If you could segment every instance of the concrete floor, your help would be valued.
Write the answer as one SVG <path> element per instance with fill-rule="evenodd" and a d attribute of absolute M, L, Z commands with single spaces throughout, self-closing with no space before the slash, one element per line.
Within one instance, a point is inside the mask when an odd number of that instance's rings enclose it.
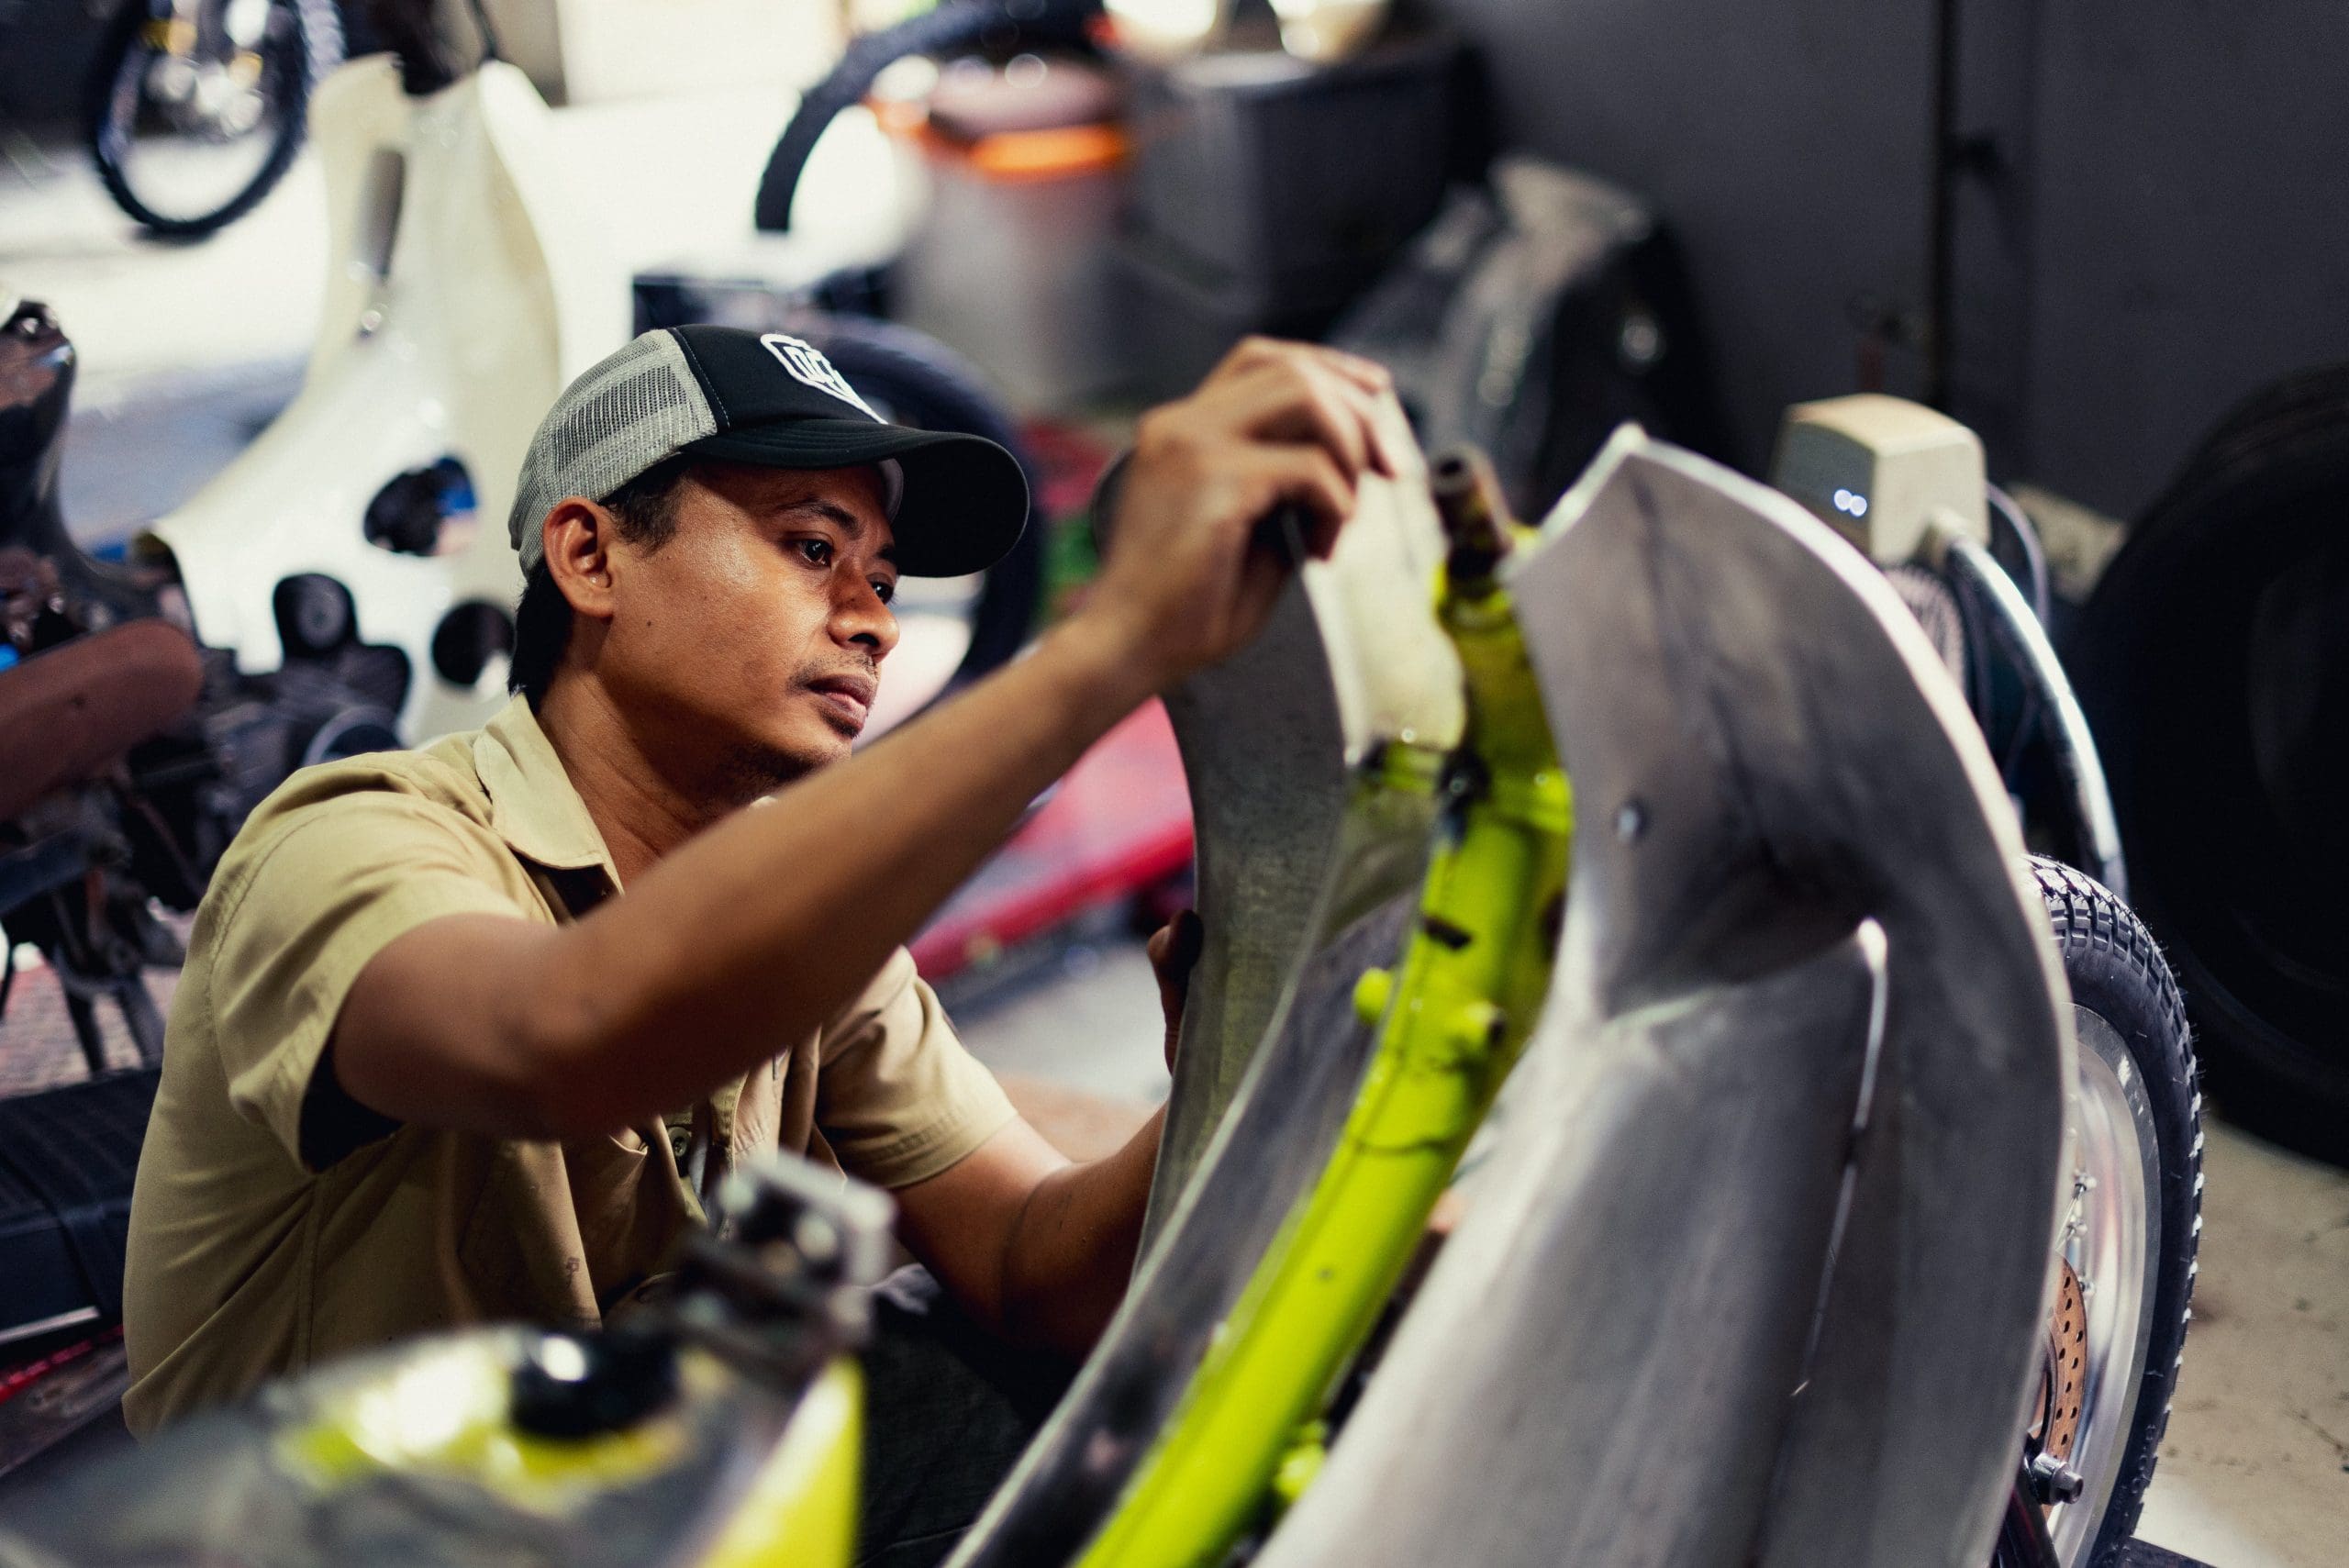
<path fill-rule="evenodd" d="M 0 165 L 0 279 L 54 305 L 83 351 L 83 376 L 65 476 L 69 520 L 84 539 L 113 538 L 185 495 L 290 391 L 311 334 L 324 256 L 321 195 L 308 159 L 253 216 L 202 246 L 160 246 L 138 240 L 72 152 L 16 148 Z M 2208 1183 L 2197 1317 L 2166 1444 L 2141 1530 L 2145 1539 L 2223 1568 L 2342 1568 L 2349 1555 L 2349 1177 L 2213 1123 L 2205 1154 Z M 732 94 L 557 113 L 557 139 L 583 187 L 629 220 L 612 230 L 637 265 L 746 243 L 749 192 L 784 110 L 771 94 Z M 1157 1005 L 1146 962 L 1131 941 L 1108 940 L 1076 950 L 1016 984 L 967 988 L 957 1011 L 974 1049 L 1008 1075 L 1091 1091 L 1136 1121 L 1164 1091 Z M 205 392 L 205 407 L 189 416 L 189 389 Z M 1116 1135 L 1097 1118 L 1088 1136 Z"/>

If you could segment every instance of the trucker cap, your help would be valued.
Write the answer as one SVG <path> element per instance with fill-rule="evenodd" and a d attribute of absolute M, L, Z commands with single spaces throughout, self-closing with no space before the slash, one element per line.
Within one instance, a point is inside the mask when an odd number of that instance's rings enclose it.
<path fill-rule="evenodd" d="M 905 574 L 953 576 L 982 570 L 1008 553 L 1025 526 L 1029 506 L 1027 481 L 1016 459 L 1004 447 L 977 436 L 896 426 L 879 417 L 818 348 L 792 336 L 697 324 L 647 332 L 584 373 L 557 398 L 524 455 L 508 534 L 527 573 L 544 558 L 541 524 L 555 503 L 573 495 L 600 500 L 675 455 L 796 470 L 878 464 L 885 474 L 896 565 Z"/>

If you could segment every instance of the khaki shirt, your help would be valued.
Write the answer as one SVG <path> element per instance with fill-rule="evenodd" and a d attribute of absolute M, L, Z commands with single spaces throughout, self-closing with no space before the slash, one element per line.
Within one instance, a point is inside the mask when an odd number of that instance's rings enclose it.
<path fill-rule="evenodd" d="M 488 726 L 413 751 L 373 754 L 302 770 L 257 808 L 220 863 L 198 915 L 169 1024 L 162 1077 L 138 1173 L 129 1231 L 124 1315 L 132 1382 L 123 1411 L 142 1436 L 165 1421 L 328 1357 L 421 1331 L 500 1318 L 585 1328 L 658 1272 L 682 1229 L 703 1221 L 702 1197 L 732 1165 L 781 1148 L 886 1186 L 899 1188 L 947 1170 L 1008 1122 L 1014 1112 L 990 1074 L 967 1053 L 902 949 L 840 1018 L 696 1106 L 613 1135 L 561 1143 L 506 1140 L 422 1127 L 400 1127 L 313 1171 L 303 1164 L 304 1101 L 349 985 L 385 943 L 430 919 L 470 911 L 561 925 L 619 889 L 607 847 L 527 703 L 517 698 Z"/>

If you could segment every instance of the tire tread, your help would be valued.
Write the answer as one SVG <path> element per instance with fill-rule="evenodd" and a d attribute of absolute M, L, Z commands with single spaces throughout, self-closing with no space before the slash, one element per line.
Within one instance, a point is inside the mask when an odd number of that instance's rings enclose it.
<path fill-rule="evenodd" d="M 2189 1024 L 2176 980 L 2146 928 L 2118 897 L 2088 875 L 2054 860 L 2033 855 L 2030 868 L 2076 1000 L 2102 1014 L 2121 1031 L 2145 1084 L 2160 1149 L 2164 1237 L 2143 1380 L 2122 1461 L 2090 1561 L 2094 1568 L 2119 1568 L 2138 1521 L 2168 1425 L 2178 1361 L 2188 1326 L 2201 1202 L 2200 1092 Z M 2148 1018 L 2114 1017 L 2116 1001 L 2134 1000 Z"/>

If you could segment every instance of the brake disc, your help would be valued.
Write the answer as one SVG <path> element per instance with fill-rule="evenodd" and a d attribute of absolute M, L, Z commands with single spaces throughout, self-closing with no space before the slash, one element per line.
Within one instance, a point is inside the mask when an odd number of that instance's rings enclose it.
<path fill-rule="evenodd" d="M 2068 1462 L 2078 1434 L 2083 1411 L 2084 1371 L 2087 1343 L 2086 1301 L 2078 1275 L 2068 1260 L 2061 1264 L 2054 1308 L 2050 1318 L 2040 1408 L 2042 1416 L 2033 1431 L 2037 1451 Z"/>

